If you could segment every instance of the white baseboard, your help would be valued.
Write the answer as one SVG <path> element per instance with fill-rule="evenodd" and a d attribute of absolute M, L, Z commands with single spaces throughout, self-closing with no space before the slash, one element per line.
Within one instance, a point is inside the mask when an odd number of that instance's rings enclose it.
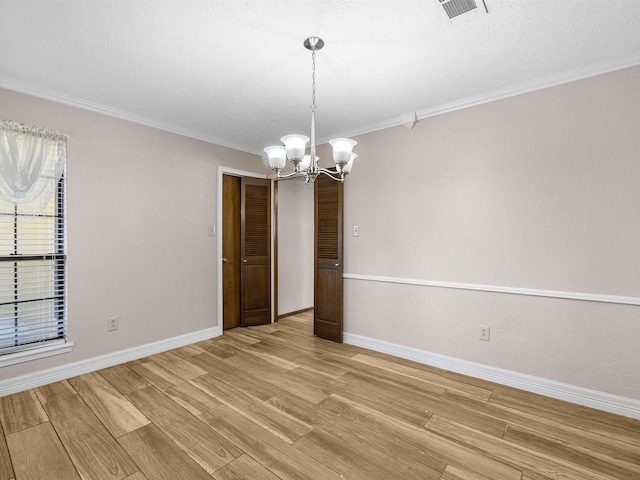
<path fill-rule="evenodd" d="M 640 419 L 640 401 L 624 397 L 588 389 L 522 373 L 484 365 L 418 349 L 345 332 L 342 339 L 345 343 L 392 355 L 450 371 L 471 376 L 504 385 L 535 393 L 631 418 Z"/>
<path fill-rule="evenodd" d="M 636 419 L 640 419 L 640 401 L 517 372 L 484 365 L 371 338 L 345 332 L 344 337 L 345 343 L 392 355 L 425 364 L 550 397 Z M 0 397 L 109 367 L 216 337 L 222 334 L 221 327 L 213 327 L 195 332 L 61 366 L 6 380 L 0 381 Z"/>
<path fill-rule="evenodd" d="M 0 397 L 70 378 L 123 363 L 159 353 L 216 337 L 222 334 L 222 327 L 213 327 L 202 330 L 155 342 L 111 353 L 33 373 L 0 381 Z"/>

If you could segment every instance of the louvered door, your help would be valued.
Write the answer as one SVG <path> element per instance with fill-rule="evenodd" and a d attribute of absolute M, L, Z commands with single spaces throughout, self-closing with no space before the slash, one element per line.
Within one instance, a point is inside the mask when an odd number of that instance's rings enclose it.
<path fill-rule="evenodd" d="M 270 262 L 271 241 L 270 236 L 271 229 L 270 180 L 243 177 L 241 187 L 241 318 L 241 326 L 247 326 L 271 323 L 271 298 L 270 283 L 271 275 Z"/>
<path fill-rule="evenodd" d="M 343 184 L 321 174 L 315 181 L 315 255 L 314 298 L 314 334 L 319 337 L 342 343 L 343 321 L 343 267 L 342 262 L 343 244 Z"/>

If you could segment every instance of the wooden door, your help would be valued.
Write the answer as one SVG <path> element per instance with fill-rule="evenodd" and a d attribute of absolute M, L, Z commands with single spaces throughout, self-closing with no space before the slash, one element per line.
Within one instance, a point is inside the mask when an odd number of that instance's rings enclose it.
<path fill-rule="evenodd" d="M 315 232 L 314 317 L 314 334 L 319 337 L 342 343 L 343 320 L 343 184 L 321 174 L 315 181 Z"/>
<path fill-rule="evenodd" d="M 271 203 L 270 180 L 242 177 L 241 182 L 241 302 L 240 322 L 242 326 L 265 324 L 271 323 Z"/>
<path fill-rule="evenodd" d="M 241 178 L 229 175 L 223 175 L 223 200 L 222 242 L 223 294 L 223 330 L 240 326 L 240 300 L 241 282 L 240 259 L 240 237 L 241 217 L 240 206 Z"/>

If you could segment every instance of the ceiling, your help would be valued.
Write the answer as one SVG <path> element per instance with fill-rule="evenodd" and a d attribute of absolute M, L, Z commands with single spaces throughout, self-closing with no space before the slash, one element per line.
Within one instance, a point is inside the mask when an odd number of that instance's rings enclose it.
<path fill-rule="evenodd" d="M 267 145 L 278 144 L 282 134 L 309 132 L 311 93 L 311 53 L 301 45 L 307 36 L 322 36 L 326 47 L 317 53 L 317 134 L 320 142 L 336 136 L 349 136 L 400 124 L 402 115 L 416 111 L 419 119 L 445 111 L 635 65 L 640 65 L 640 0 L 485 0 L 488 14 L 471 21 L 450 24 L 444 20 L 437 0 L 164 0 L 0 0 L 0 86 L 109 114 L 257 154 Z"/>

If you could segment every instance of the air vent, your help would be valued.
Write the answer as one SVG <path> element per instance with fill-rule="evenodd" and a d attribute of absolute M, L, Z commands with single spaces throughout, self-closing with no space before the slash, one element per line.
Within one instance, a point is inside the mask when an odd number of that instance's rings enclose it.
<path fill-rule="evenodd" d="M 456 23 L 460 21 L 467 21 L 477 17 L 487 14 L 486 6 L 483 0 L 436 0 L 440 6 L 439 10 L 442 17 L 447 23 Z"/>

